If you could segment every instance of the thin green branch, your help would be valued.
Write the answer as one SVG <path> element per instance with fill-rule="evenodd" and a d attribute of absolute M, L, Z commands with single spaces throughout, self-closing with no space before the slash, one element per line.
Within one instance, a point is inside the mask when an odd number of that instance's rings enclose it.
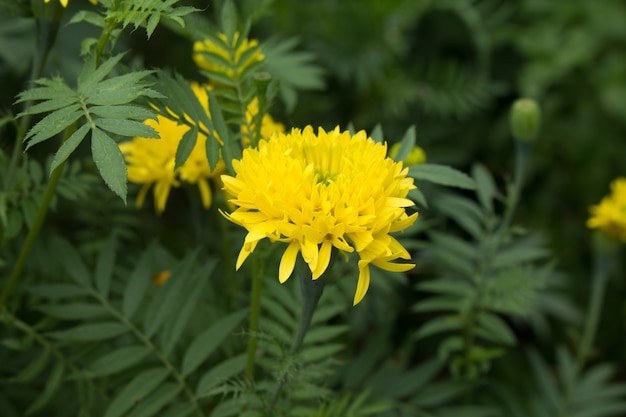
<path fill-rule="evenodd" d="M 104 298 L 98 293 L 92 289 L 88 289 L 89 294 L 93 297 L 116 319 L 126 326 L 137 338 L 142 343 L 151 351 L 166 368 L 174 380 L 179 384 L 189 401 L 194 405 L 196 412 L 199 417 L 204 417 L 204 413 L 199 403 L 197 398 L 183 376 L 162 351 L 139 329 L 123 314 L 114 307 Z"/>
<path fill-rule="evenodd" d="M 256 356 L 257 336 L 259 324 L 262 286 L 263 282 L 263 268 L 258 256 L 253 256 L 252 289 L 251 293 L 250 310 L 250 316 L 248 332 L 249 333 L 248 340 L 246 369 L 245 376 L 248 381 L 252 381 L 254 377 L 255 360 Z"/>

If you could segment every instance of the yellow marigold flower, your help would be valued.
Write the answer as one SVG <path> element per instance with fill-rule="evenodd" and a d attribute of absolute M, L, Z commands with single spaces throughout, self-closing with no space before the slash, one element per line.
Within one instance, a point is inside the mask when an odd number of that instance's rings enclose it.
<path fill-rule="evenodd" d="M 152 278 L 153 283 L 158 286 L 163 286 L 171 276 L 171 271 L 169 270 L 164 270 L 153 275 Z"/>
<path fill-rule="evenodd" d="M 279 122 L 275 122 L 269 114 L 264 114 L 262 121 L 260 135 L 263 138 L 267 139 L 271 137 L 273 133 L 285 133 L 285 125 Z M 253 121 L 253 117 L 259 112 L 258 99 L 255 97 L 246 110 L 246 118 L 249 124 Z M 241 132 L 243 136 L 243 142 L 244 146 L 249 145 L 250 141 L 248 134 L 248 128 L 246 124 L 241 127 Z"/>
<path fill-rule="evenodd" d="M 237 75 L 240 76 L 246 68 L 257 62 L 261 61 L 265 58 L 258 46 L 258 40 L 254 39 L 244 39 L 241 44 L 236 50 L 233 57 L 228 49 L 225 49 L 223 45 L 216 43 L 209 39 L 202 41 L 196 41 L 193 46 L 193 60 L 199 68 L 209 71 L 213 71 L 220 72 L 226 75 L 231 79 L 235 79 L 233 70 L 212 59 L 208 54 L 214 54 L 224 59 L 232 67 L 238 68 Z M 235 47 L 239 40 L 239 33 L 235 33 L 231 49 Z M 228 43 L 225 34 L 219 32 L 218 36 L 224 43 Z M 251 49 L 256 49 L 251 55 L 247 55 L 246 59 L 242 61 L 243 55 Z"/>
<path fill-rule="evenodd" d="M 587 227 L 592 228 L 598 228 L 611 238 L 626 242 L 626 177 L 620 177 L 611 182 L 611 194 L 603 198 L 599 204 L 590 207 L 591 216 L 587 222 Z"/>
<path fill-rule="evenodd" d="M 69 0 L 59 0 L 61 4 L 63 7 L 67 7 L 68 3 Z M 92 4 L 96 5 L 98 1 L 99 0 L 89 0 Z M 49 0 L 44 0 L 44 3 L 48 3 L 51 1 Z"/>
<path fill-rule="evenodd" d="M 279 266 L 279 281 L 284 283 L 292 273 L 299 252 L 310 269 L 314 280 L 319 278 L 328 267 L 333 247 L 345 253 L 357 252 L 359 275 L 354 301 L 354 306 L 361 301 L 368 289 L 370 280 L 370 264 L 389 271 L 408 271 L 414 264 L 390 262 L 396 259 L 410 259 L 409 253 L 390 233 L 402 230 L 413 224 L 418 214 L 406 215 L 405 208 L 414 205 L 406 196 L 413 187 L 413 178 L 407 178 L 408 169 L 386 157 L 386 145 L 374 142 L 362 130 L 353 136 L 336 128 L 326 133 L 321 127 L 316 135 L 310 125 L 302 130 L 294 129 L 289 134 L 277 133 L 268 140 L 262 139 L 257 148 L 244 148 L 242 159 L 232 161 L 236 176 L 221 175 L 225 190 L 235 197 L 229 201 L 239 208 L 225 216 L 248 231 L 237 260 L 237 270 L 254 250 L 259 241 L 265 238 L 288 243 Z"/>
<path fill-rule="evenodd" d="M 422 148 L 418 146 L 414 146 L 411 150 L 408 156 L 403 161 L 404 166 L 411 166 L 418 165 L 426 163 L 426 153 Z M 400 148 L 400 143 L 396 143 L 390 148 L 389 155 L 392 159 L 397 153 Z"/>
<path fill-rule="evenodd" d="M 206 135 L 199 134 L 194 147 L 187 160 L 175 170 L 175 156 L 179 144 L 189 127 L 167 118 L 159 115 L 156 120 L 149 119 L 144 122 L 158 132 L 160 139 L 135 137 L 132 141 L 119 144 L 128 166 L 128 181 L 144 185 L 137 197 L 137 206 L 143 205 L 148 190 L 154 184 L 154 198 L 156 211 L 160 213 L 164 211 L 171 187 L 179 187 L 182 181 L 198 186 L 203 206 L 207 208 L 211 206 L 212 196 L 209 184 L 209 180 L 225 172 L 225 165 L 221 159 L 213 169 L 209 164 L 206 155 Z M 192 88 L 208 113 L 208 101 L 202 96 L 206 94 L 206 90 L 197 84 L 192 84 Z"/>

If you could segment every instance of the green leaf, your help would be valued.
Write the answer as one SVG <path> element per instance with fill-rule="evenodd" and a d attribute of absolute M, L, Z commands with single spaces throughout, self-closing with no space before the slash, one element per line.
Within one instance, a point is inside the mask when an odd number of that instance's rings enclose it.
<path fill-rule="evenodd" d="M 96 359 L 89 365 L 88 369 L 91 377 L 102 377 L 126 370 L 138 363 L 150 354 L 150 351 L 144 346 L 127 346 L 115 349 Z"/>
<path fill-rule="evenodd" d="M 150 282 L 151 262 L 152 250 L 150 249 L 143 252 L 136 265 L 129 279 L 123 294 L 122 309 L 123 315 L 130 319 L 133 316 L 144 297 L 145 292 Z"/>
<path fill-rule="evenodd" d="M 447 316 L 438 317 L 431 320 L 426 323 L 417 331 L 415 335 L 416 339 L 422 339 L 432 335 L 444 332 L 451 331 L 457 331 L 463 328 L 462 323 L 460 316 L 455 315 L 445 315 Z"/>
<path fill-rule="evenodd" d="M 127 189 L 127 170 L 124 158 L 116 142 L 105 133 L 96 127 L 92 132 L 92 155 L 99 172 L 107 186 L 126 203 Z"/>
<path fill-rule="evenodd" d="M 84 124 L 78 129 L 66 140 L 62 143 L 59 149 L 55 154 L 51 164 L 49 174 L 50 172 L 50 176 L 54 170 L 60 165 L 67 160 L 67 159 L 74 151 L 78 147 L 85 137 L 90 128 L 90 124 Z"/>
<path fill-rule="evenodd" d="M 64 320 L 87 320 L 104 317 L 110 314 L 105 308 L 100 305 L 76 302 L 76 303 L 61 304 L 47 305 L 38 307 L 37 309 L 52 317 Z"/>
<path fill-rule="evenodd" d="M 89 108 L 90 113 L 106 119 L 129 119 L 143 121 L 149 119 L 156 119 L 156 114 L 154 110 L 145 108 L 135 105 L 117 105 L 115 106 L 93 106 Z"/>
<path fill-rule="evenodd" d="M 181 372 L 183 376 L 187 376 L 197 369 L 223 342 L 240 324 L 248 310 L 242 310 L 219 320 L 206 330 L 196 337 L 186 350 L 183 358 Z"/>
<path fill-rule="evenodd" d="M 67 107 L 73 104 L 77 104 L 78 98 L 73 94 L 71 95 L 58 98 L 51 99 L 37 104 L 32 105 L 25 111 L 29 114 L 36 114 L 53 111 Z"/>
<path fill-rule="evenodd" d="M 335 339 L 339 336 L 347 333 L 349 327 L 345 325 L 327 325 L 319 327 L 313 328 L 308 331 L 305 337 L 304 342 L 305 345 L 309 345 L 317 343 L 329 342 Z"/>
<path fill-rule="evenodd" d="M 515 335 L 506 323 L 501 318 L 494 314 L 487 313 L 483 313 L 478 316 L 477 320 L 479 328 L 475 330 L 477 335 L 493 342 L 513 346 L 517 340 Z"/>
<path fill-rule="evenodd" d="M 34 295 L 51 299 L 77 297 L 87 295 L 87 293 L 84 288 L 71 284 L 42 284 L 25 288 L 28 292 Z"/>
<path fill-rule="evenodd" d="M 48 140 L 67 128 L 84 115 L 78 104 L 74 104 L 49 114 L 40 121 L 34 126 L 30 130 L 24 139 L 28 144 L 26 150 L 35 145 L 43 141 Z"/>
<path fill-rule="evenodd" d="M 238 19 L 237 15 L 237 11 L 234 2 L 231 0 L 227 0 L 222 4 L 221 17 L 221 26 L 224 33 L 229 43 L 230 44 L 234 44 L 234 37 L 237 30 Z"/>
<path fill-rule="evenodd" d="M 544 259 L 550 255 L 550 251 L 542 247 L 525 247 L 513 246 L 515 247 L 508 248 L 498 252 L 492 264 L 494 268 L 498 268 L 509 267 L 535 261 L 542 259 Z"/>
<path fill-rule="evenodd" d="M 110 58 L 103 62 L 98 66 L 97 66 L 95 54 L 91 55 L 87 60 L 78 79 L 78 87 L 79 91 L 83 91 L 87 90 L 95 85 L 105 79 L 108 74 L 116 67 L 125 54 L 126 53 L 121 53 Z"/>
<path fill-rule="evenodd" d="M 242 354 L 228 359 L 211 368 L 208 372 L 203 375 L 198 383 L 196 391 L 196 396 L 204 396 L 208 394 L 211 389 L 231 378 L 243 372 L 246 366 L 246 354 Z"/>
<path fill-rule="evenodd" d="M 116 233 L 111 233 L 111 234 L 100 251 L 97 261 L 94 279 L 96 288 L 105 299 L 108 298 L 109 290 L 115 263 L 115 253 L 117 244 Z"/>
<path fill-rule="evenodd" d="M 40 410 L 52 399 L 59 388 L 63 379 L 64 367 L 63 362 L 57 362 L 46 383 L 43 393 L 37 396 L 37 399 L 30 405 L 25 414 L 27 416 L 32 414 Z"/>
<path fill-rule="evenodd" d="M 110 404 L 103 417 L 121 417 L 132 407 L 141 401 L 162 383 L 169 373 L 167 369 L 158 367 L 144 371 L 135 377 L 124 387 Z"/>
<path fill-rule="evenodd" d="M 230 133 L 227 127 L 218 101 L 213 92 L 207 91 L 209 98 L 209 109 L 213 123 L 218 136 L 219 136 L 224 144 L 222 148 L 224 161 L 230 175 L 234 175 L 234 171 L 232 165 L 232 161 L 237 156 L 234 151 L 233 141 L 230 136 Z M 217 155 L 214 153 L 208 155 L 210 167 L 215 167 L 219 159 L 219 155 Z M 206 142 L 217 139 L 209 137 Z M 207 146 L 207 151 L 211 151 L 212 147 Z"/>
<path fill-rule="evenodd" d="M 105 321 L 80 325 L 66 330 L 50 332 L 50 336 L 63 341 L 72 342 L 91 342 L 107 340 L 125 333 L 129 330 L 127 326 L 121 323 L 113 321 Z"/>
<path fill-rule="evenodd" d="M 187 328 L 188 323 L 193 314 L 197 311 L 196 307 L 201 295 L 204 293 L 204 287 L 208 277 L 210 277 L 217 263 L 217 259 L 209 259 L 200 271 L 194 271 L 192 278 L 188 280 L 188 284 L 184 290 L 188 295 L 184 304 L 179 310 L 177 314 L 173 317 L 167 331 L 162 332 L 163 345 L 165 354 L 169 354 L 177 342 L 180 341 L 183 330 Z"/>
<path fill-rule="evenodd" d="M 161 385 L 153 392 L 135 406 L 133 410 L 126 417 L 150 417 L 154 416 L 165 406 L 174 399 L 176 395 L 180 392 L 182 388 L 179 384 L 171 383 L 166 383 Z"/>
<path fill-rule="evenodd" d="M 416 131 L 415 126 L 411 126 L 406 132 L 401 142 L 400 141 L 400 146 L 396 154 L 393 159 L 397 162 L 401 162 L 405 160 L 415 146 L 416 138 Z"/>
<path fill-rule="evenodd" d="M 48 364 L 51 356 L 49 349 L 44 349 L 35 359 L 31 361 L 16 375 L 12 379 L 13 381 L 18 382 L 30 382 L 40 374 L 45 368 Z"/>
<path fill-rule="evenodd" d="M 175 159 L 175 165 L 174 169 L 176 169 L 183 165 L 188 158 L 196 144 L 199 130 L 197 126 L 193 126 L 193 127 L 186 131 L 178 145 L 176 152 Z"/>
<path fill-rule="evenodd" d="M 149 75 L 152 71 L 137 71 L 105 80 L 94 85 L 83 87 L 79 85 L 79 92 L 83 93 L 86 97 L 86 102 L 91 105 L 109 106 L 114 105 L 126 105 L 142 95 L 146 95 L 147 90 L 141 80 Z"/>
<path fill-rule="evenodd" d="M 472 175 L 476 182 L 476 190 L 479 201 L 484 208 L 490 212 L 493 212 L 493 200 L 497 194 L 497 190 L 494 179 L 487 169 L 481 164 L 475 164 L 472 168 Z"/>
<path fill-rule="evenodd" d="M 146 334 L 149 338 L 156 333 L 162 326 L 165 319 L 175 314 L 181 307 L 184 298 L 180 296 L 182 290 L 185 282 L 193 268 L 198 253 L 196 251 L 189 254 L 174 268 L 170 277 L 164 285 L 160 287 L 157 295 L 153 300 L 147 312 L 144 324 Z"/>
<path fill-rule="evenodd" d="M 62 265 L 75 282 L 85 288 L 91 288 L 91 284 L 90 280 L 91 274 L 83 262 L 78 253 L 66 240 L 57 237 L 54 240 L 54 246 L 59 253 L 63 255 L 63 261 Z"/>
<path fill-rule="evenodd" d="M 95 120 L 96 126 L 111 133 L 123 136 L 132 137 L 138 137 L 159 139 L 159 135 L 152 127 L 144 123 L 133 120 L 117 119 L 111 119 L 99 118 Z"/>
<path fill-rule="evenodd" d="M 442 296 L 443 297 L 433 297 L 424 299 L 419 301 L 412 307 L 412 311 L 417 312 L 423 312 L 446 311 L 453 312 L 458 311 L 459 304 L 459 300 L 458 298 Z"/>
<path fill-rule="evenodd" d="M 421 407 L 431 407 L 443 404 L 462 393 L 467 388 L 466 384 L 459 382 L 448 381 L 444 382 L 431 384 L 426 387 L 414 397 L 411 402 Z"/>
<path fill-rule="evenodd" d="M 475 189 L 476 185 L 474 180 L 466 174 L 447 166 L 426 163 L 409 167 L 409 175 L 417 180 L 429 181 L 430 182 L 441 185 L 466 189 Z"/>

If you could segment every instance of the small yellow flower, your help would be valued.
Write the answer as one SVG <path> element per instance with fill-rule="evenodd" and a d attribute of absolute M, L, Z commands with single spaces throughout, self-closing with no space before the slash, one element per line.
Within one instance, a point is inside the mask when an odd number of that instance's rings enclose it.
<path fill-rule="evenodd" d="M 153 275 L 152 278 L 153 283 L 158 286 L 162 286 L 167 282 L 171 275 L 171 271 L 169 270 L 164 270 Z"/>
<path fill-rule="evenodd" d="M 63 7 L 67 7 L 68 3 L 69 0 L 59 0 L 61 4 Z M 92 4 L 96 5 L 98 2 L 98 0 L 89 0 Z M 48 3 L 51 1 L 49 0 L 44 0 L 44 3 Z"/>
<path fill-rule="evenodd" d="M 258 46 L 258 41 L 254 39 L 250 40 L 244 39 L 241 44 L 235 51 L 234 56 L 222 45 L 208 39 L 203 41 L 196 41 L 193 46 L 193 59 L 198 67 L 205 70 L 223 73 L 231 79 L 234 79 L 234 72 L 232 68 L 226 67 L 222 64 L 211 59 L 210 54 L 216 55 L 228 62 L 229 66 L 238 69 L 237 74 L 238 78 L 249 66 L 261 61 L 265 58 Z M 231 49 L 235 47 L 239 40 L 239 34 L 235 33 Z M 224 43 L 228 43 L 225 34 L 219 32 L 218 36 Z M 253 49 L 256 50 L 250 55 L 245 53 Z M 246 54 L 246 59 L 242 61 L 244 54 Z"/>
<path fill-rule="evenodd" d="M 599 204 L 590 207 L 591 216 L 587 222 L 587 227 L 592 228 L 599 228 L 608 236 L 619 241 L 626 242 L 626 177 L 620 177 L 611 182 L 611 194 L 603 198 Z"/>
<path fill-rule="evenodd" d="M 154 198 L 156 211 L 160 213 L 164 211 L 171 187 L 180 187 L 181 181 L 198 186 L 203 206 L 207 208 L 211 206 L 212 196 L 208 180 L 219 178 L 219 175 L 225 172 L 225 165 L 221 159 L 215 167 L 211 167 L 206 156 L 206 146 L 207 136 L 203 134 L 198 135 L 194 148 L 186 161 L 175 170 L 175 157 L 178 146 L 185 133 L 189 130 L 188 126 L 159 115 L 156 120 L 148 119 L 144 123 L 152 127 L 159 133 L 160 139 L 145 138 L 137 137 L 132 140 L 119 145 L 125 157 L 128 167 L 128 181 L 144 185 L 137 196 L 137 206 L 143 205 L 148 190 L 154 184 Z M 202 97 L 207 95 L 205 89 L 196 84 L 192 84 L 192 88 L 208 113 L 208 101 Z"/>
<path fill-rule="evenodd" d="M 414 146 L 411 150 L 408 156 L 404 159 L 403 164 L 405 166 L 411 166 L 418 165 L 426 163 L 426 153 L 422 148 L 418 146 Z M 400 143 L 396 143 L 390 148 L 389 155 L 392 159 L 396 155 L 400 147 Z"/>
<path fill-rule="evenodd" d="M 239 208 L 225 217 L 248 230 L 237 261 L 237 270 L 261 240 L 266 238 L 288 244 L 280 262 L 279 280 L 284 283 L 293 272 L 299 252 L 311 271 L 313 280 L 319 278 L 328 267 L 333 247 L 344 253 L 357 252 L 359 275 L 354 301 L 354 306 L 361 301 L 368 289 L 370 280 L 370 264 L 386 270 L 399 272 L 411 269 L 414 264 L 390 262 L 397 259 L 410 259 L 409 253 L 390 233 L 402 230 L 413 224 L 418 214 L 406 215 L 405 208 L 414 204 L 405 197 L 413 187 L 413 178 L 407 178 L 408 169 L 386 157 L 386 145 L 374 142 L 362 130 L 353 136 L 336 128 L 326 133 L 321 127 L 316 135 L 310 125 L 302 130 L 294 129 L 289 134 L 277 133 L 267 140 L 262 139 L 257 148 L 244 148 L 242 159 L 232 161 L 236 176 L 221 175 L 225 190 L 235 198 L 229 201 Z"/>

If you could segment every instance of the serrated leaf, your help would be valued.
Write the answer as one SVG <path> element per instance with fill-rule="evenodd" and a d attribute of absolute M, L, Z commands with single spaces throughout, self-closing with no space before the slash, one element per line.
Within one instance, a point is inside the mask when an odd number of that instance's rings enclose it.
<path fill-rule="evenodd" d="M 127 189 L 127 170 L 124 158 L 116 142 L 105 133 L 96 127 L 92 132 L 92 156 L 100 174 L 107 186 L 126 203 Z"/>
<path fill-rule="evenodd" d="M 412 311 L 417 312 L 449 311 L 450 312 L 454 311 L 458 311 L 459 303 L 459 298 L 447 297 L 443 297 L 436 297 L 428 298 L 419 301 L 412 307 Z"/>
<path fill-rule="evenodd" d="M 95 272 L 94 274 L 95 286 L 99 293 L 106 299 L 108 296 L 115 263 L 115 254 L 117 243 L 116 234 L 112 233 L 106 241 L 101 249 L 97 260 Z"/>
<path fill-rule="evenodd" d="M 46 305 L 38 307 L 37 309 L 52 317 L 64 320 L 86 320 L 103 317 L 111 314 L 105 308 L 97 304 L 91 304 L 76 302 L 77 303 L 62 304 Z"/>
<path fill-rule="evenodd" d="M 60 99 L 64 99 L 70 96 L 75 96 L 75 92 L 67 85 L 63 79 L 59 77 L 57 77 L 50 79 L 46 79 L 46 78 L 35 80 L 34 84 L 42 87 L 35 87 L 19 94 L 16 103 L 21 103 L 27 101 L 39 101 Z M 22 117 L 22 116 L 30 113 L 28 108 L 24 112 L 19 114 L 18 117 Z"/>
<path fill-rule="evenodd" d="M 306 335 L 303 344 L 307 345 L 332 341 L 341 335 L 347 333 L 349 327 L 345 325 L 326 325 L 320 327 L 312 328 L 308 331 Z"/>
<path fill-rule="evenodd" d="M 91 342 L 107 340 L 129 331 L 128 327 L 121 323 L 113 321 L 105 321 L 80 325 L 66 330 L 50 332 L 50 336 L 63 341 L 72 342 Z"/>
<path fill-rule="evenodd" d="M 462 172 L 447 166 L 426 163 L 409 167 L 409 175 L 417 180 L 429 181 L 430 182 L 441 185 L 466 189 L 475 189 L 476 185 L 474 180 L 466 174 Z"/>
<path fill-rule="evenodd" d="M 134 105 L 122 105 L 110 106 L 93 106 L 89 108 L 90 113 L 106 119 L 129 119 L 143 121 L 149 119 L 156 119 L 156 114 L 153 110 Z"/>
<path fill-rule="evenodd" d="M 176 152 L 175 159 L 175 165 L 174 169 L 176 169 L 183 165 L 188 158 L 196 144 L 198 135 L 198 126 L 194 126 L 186 131 L 178 145 Z"/>
<path fill-rule="evenodd" d="M 87 91 L 92 87 L 103 80 L 117 65 L 125 54 L 126 53 L 121 53 L 106 60 L 97 66 L 95 54 L 91 55 L 86 62 L 81 73 L 78 78 L 78 90 L 83 92 Z"/>
<path fill-rule="evenodd" d="M 132 137 L 138 137 L 159 139 L 159 135 L 152 127 L 142 122 L 133 120 L 117 119 L 111 119 L 99 118 L 95 120 L 96 126 L 111 133 L 123 136 Z"/>
<path fill-rule="evenodd" d="M 142 253 L 129 279 L 123 294 L 122 309 L 124 316 L 131 319 L 143 299 L 146 289 L 150 282 L 150 278 L 151 264 L 150 260 L 152 252 L 151 250 L 147 250 Z"/>
<path fill-rule="evenodd" d="M 77 102 L 78 100 L 74 95 L 51 99 L 44 101 L 40 103 L 29 106 L 26 112 L 29 114 L 36 114 L 53 111 L 67 107 Z"/>
<path fill-rule="evenodd" d="M 137 71 L 105 80 L 94 85 L 90 85 L 83 90 L 79 87 L 79 91 L 86 96 L 86 102 L 91 105 L 109 106 L 116 105 L 125 105 L 131 102 L 145 93 L 145 85 L 140 82 L 152 72 L 150 71 Z"/>
<path fill-rule="evenodd" d="M 158 367 L 144 371 L 131 380 L 118 394 L 110 404 L 103 417 L 122 417 L 129 409 L 142 400 L 161 384 L 168 374 L 168 370 L 163 368 Z"/>
<path fill-rule="evenodd" d="M 90 124 L 84 124 L 79 128 L 66 140 L 62 143 L 59 149 L 55 154 L 51 164 L 49 174 L 50 172 L 50 176 L 54 170 L 60 165 L 67 160 L 67 159 L 74 151 L 78 147 L 85 137 L 90 128 Z"/>
<path fill-rule="evenodd" d="M 405 160 L 408 156 L 415 146 L 416 138 L 416 131 L 415 126 L 410 126 L 407 130 L 403 138 L 400 143 L 400 146 L 396 154 L 393 158 L 396 162 L 401 162 Z"/>
<path fill-rule="evenodd" d="M 190 374 L 198 368 L 222 343 L 234 330 L 241 322 L 244 318 L 246 314 L 247 310 L 243 310 L 229 315 L 221 319 L 199 335 L 193 340 L 185 352 L 183 359 L 181 371 L 182 375 L 186 376 Z"/>
<path fill-rule="evenodd" d="M 26 411 L 25 415 L 27 416 L 32 414 L 41 409 L 52 399 L 59 388 L 63 379 L 64 367 L 63 362 L 57 362 L 46 382 L 44 390 L 37 398 L 34 403 L 32 403 Z"/>
<path fill-rule="evenodd" d="M 208 372 L 203 375 L 198 383 L 196 391 L 196 396 L 204 396 L 208 394 L 211 389 L 231 378 L 243 372 L 246 366 L 246 354 L 243 354 L 227 359 L 212 368 Z"/>
<path fill-rule="evenodd" d="M 49 139 L 53 137 L 67 128 L 84 115 L 78 104 L 74 104 L 51 113 L 45 117 L 30 129 L 24 140 L 29 142 L 25 150 L 27 150 L 36 144 Z"/>
<path fill-rule="evenodd" d="M 149 18 L 147 23 L 146 26 L 146 30 L 147 38 L 149 39 L 156 28 L 160 20 L 160 15 L 157 13 L 153 13 Z"/>
<path fill-rule="evenodd" d="M 102 377 L 114 374 L 121 371 L 128 369 L 139 362 L 150 354 L 150 351 L 144 346 L 127 346 L 118 348 L 98 358 L 91 363 L 88 368 L 91 377 Z"/>

